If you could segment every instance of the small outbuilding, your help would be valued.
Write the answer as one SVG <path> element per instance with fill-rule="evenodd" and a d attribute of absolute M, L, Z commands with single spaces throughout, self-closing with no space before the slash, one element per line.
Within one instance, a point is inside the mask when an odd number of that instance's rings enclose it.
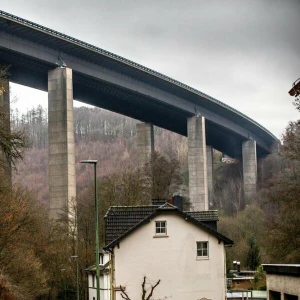
<path fill-rule="evenodd" d="M 300 264 L 263 264 L 263 267 L 266 272 L 267 290 L 268 296 L 268 300 L 300 300 Z"/>

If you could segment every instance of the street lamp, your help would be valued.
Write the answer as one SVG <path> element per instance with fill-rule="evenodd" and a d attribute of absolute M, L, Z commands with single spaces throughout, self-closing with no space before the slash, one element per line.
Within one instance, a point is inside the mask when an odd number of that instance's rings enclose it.
<path fill-rule="evenodd" d="M 77 300 L 79 300 L 79 283 L 78 272 L 79 274 L 78 270 L 79 272 L 78 267 L 78 255 L 74 255 L 70 257 L 76 259 L 76 277 L 77 293 Z"/>
<path fill-rule="evenodd" d="M 95 219 L 96 225 L 95 223 L 96 235 L 96 282 L 97 296 L 97 300 L 100 300 L 100 286 L 99 279 L 100 275 L 99 264 L 99 223 L 98 208 L 97 189 L 97 174 L 96 172 L 97 160 L 81 160 L 80 163 L 94 164 L 94 179 L 95 193 L 94 191 L 95 197 Z"/>

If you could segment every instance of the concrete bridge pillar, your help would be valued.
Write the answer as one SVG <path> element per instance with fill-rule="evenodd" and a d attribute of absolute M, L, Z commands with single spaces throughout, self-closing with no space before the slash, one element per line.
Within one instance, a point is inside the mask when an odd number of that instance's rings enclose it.
<path fill-rule="evenodd" d="M 244 191 L 245 201 L 247 202 L 256 191 L 257 183 L 257 162 L 256 145 L 256 141 L 252 140 L 247 140 L 242 143 L 243 168 L 243 175 Z"/>
<path fill-rule="evenodd" d="M 207 177 L 208 195 L 208 208 L 213 202 L 214 193 L 213 174 L 213 149 L 211 146 L 207 145 L 206 146 L 206 150 L 207 168 Z"/>
<path fill-rule="evenodd" d="M 49 154 L 49 183 L 50 205 L 50 218 L 59 221 L 67 212 L 69 224 L 74 216 L 74 211 L 76 192 L 75 165 L 74 121 L 73 118 L 73 91 L 72 70 L 68 68 L 57 68 L 48 72 L 48 98 Z"/>
<path fill-rule="evenodd" d="M 11 131 L 10 122 L 10 99 L 9 82 L 10 81 L 6 80 L 0 85 L 3 85 L 0 92 L 0 125 L 2 129 L 3 130 L 8 133 L 12 132 Z M 0 149 L 0 190 L 3 189 L 11 189 L 12 185 L 12 170 L 10 162 L 8 161 L 4 152 Z"/>
<path fill-rule="evenodd" d="M 191 210 L 197 211 L 208 210 L 208 196 L 207 173 L 206 145 L 205 126 L 205 118 L 200 116 L 195 116 L 188 119 L 187 123 L 188 135 L 188 156 L 189 178 L 189 190 L 191 206 Z"/>
<path fill-rule="evenodd" d="M 136 125 L 137 133 L 137 138 L 138 158 L 138 163 L 139 167 L 143 167 L 150 159 L 154 151 L 154 136 L 153 125 L 148 123 L 139 123 Z"/>

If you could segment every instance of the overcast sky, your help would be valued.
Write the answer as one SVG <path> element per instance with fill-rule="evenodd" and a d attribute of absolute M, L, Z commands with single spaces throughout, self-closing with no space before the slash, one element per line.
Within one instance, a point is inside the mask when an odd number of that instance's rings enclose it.
<path fill-rule="evenodd" d="M 74 37 L 135 61 L 189 85 L 229 105 L 254 119 L 280 138 L 289 120 L 297 120 L 299 116 L 292 104 L 292 98 L 287 94 L 293 82 L 300 77 L 300 0 L 121 0 L 59 0 L 42 1 L 38 0 L 1 0 L 0 9 Z M 21 108 L 36 106 L 39 100 L 46 107 L 47 103 L 47 94 L 12 84 L 12 94 L 19 98 L 17 106 Z"/>

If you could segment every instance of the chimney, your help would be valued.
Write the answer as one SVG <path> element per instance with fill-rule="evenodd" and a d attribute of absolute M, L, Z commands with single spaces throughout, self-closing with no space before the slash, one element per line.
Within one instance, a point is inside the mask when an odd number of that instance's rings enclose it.
<path fill-rule="evenodd" d="M 237 261 L 233 261 L 233 270 L 237 270 Z"/>
<path fill-rule="evenodd" d="M 239 274 L 240 271 L 240 262 L 238 260 L 237 265 L 237 270 Z"/>
<path fill-rule="evenodd" d="M 180 194 L 178 195 L 173 195 L 172 200 L 173 203 L 171 203 L 175 206 L 181 211 L 183 210 L 183 199 L 181 195 Z"/>

